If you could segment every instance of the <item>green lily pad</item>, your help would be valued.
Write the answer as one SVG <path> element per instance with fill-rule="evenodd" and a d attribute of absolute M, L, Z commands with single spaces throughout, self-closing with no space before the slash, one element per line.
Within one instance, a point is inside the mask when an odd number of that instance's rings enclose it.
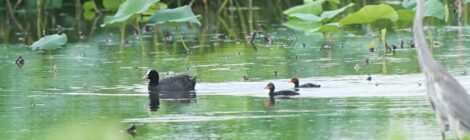
<path fill-rule="evenodd" d="M 425 11 L 424 15 L 425 17 L 430 16 L 432 16 L 442 20 L 445 18 L 445 8 L 443 3 L 438 0 L 427 0 L 425 4 Z"/>
<path fill-rule="evenodd" d="M 143 13 L 154 3 L 160 1 L 158 0 L 126 0 L 125 2 L 120 5 L 118 10 L 114 16 L 107 16 L 105 19 L 105 20 L 104 24 L 100 25 L 103 27 L 107 25 L 108 24 L 110 24 L 118 22 L 123 22 L 127 20 L 132 16 L 136 14 Z"/>
<path fill-rule="evenodd" d="M 60 34 L 62 35 L 55 34 L 53 35 L 51 35 L 45 36 L 41 38 L 37 41 L 33 43 L 30 47 L 33 50 L 54 50 L 60 48 L 61 48 L 61 46 L 66 44 L 67 42 L 67 38 L 66 34 Z"/>
<path fill-rule="evenodd" d="M 380 19 L 387 19 L 392 21 L 396 21 L 399 18 L 397 13 L 394 9 L 394 8 L 388 5 L 384 4 L 379 4 L 381 5 L 368 5 L 362 8 L 357 12 L 350 14 L 339 21 L 339 23 L 343 25 L 356 24 L 371 24 Z"/>
<path fill-rule="evenodd" d="M 445 16 L 445 7 L 443 3 L 439 0 L 427 0 L 425 3 L 425 8 L 424 17 L 431 17 L 429 16 L 435 17 L 439 19 L 444 20 Z M 407 0 L 402 3 L 402 6 L 408 9 L 415 9 L 416 7 L 416 0 Z M 470 2 L 470 0 L 466 0 L 469 2 Z M 464 3 L 468 3 L 466 2 L 464 1 Z"/>
<path fill-rule="evenodd" d="M 149 19 L 149 24 L 162 24 L 168 26 L 179 26 L 187 22 L 194 23 L 198 25 L 201 25 L 200 21 L 198 20 L 196 15 L 194 14 L 189 6 L 184 6 L 173 9 L 169 9 L 159 10 L 154 13 Z"/>
<path fill-rule="evenodd" d="M 310 32 L 318 32 L 323 33 L 330 32 L 339 31 L 340 26 L 341 26 L 340 24 L 336 22 L 337 23 L 330 23 L 314 29 L 307 31 Z"/>
<path fill-rule="evenodd" d="M 309 2 L 302 5 L 296 6 L 295 6 L 284 11 L 283 14 L 290 16 L 292 14 L 296 14 L 300 13 L 307 14 L 320 15 L 323 10 L 322 5 L 325 0 L 317 0 L 319 1 Z"/>
<path fill-rule="evenodd" d="M 340 13 L 344 11 L 348 8 L 354 5 L 354 3 L 352 3 L 348 4 L 348 5 L 336 10 L 328 11 L 326 11 L 321 14 L 321 18 L 324 19 L 330 19 L 334 17 Z"/>

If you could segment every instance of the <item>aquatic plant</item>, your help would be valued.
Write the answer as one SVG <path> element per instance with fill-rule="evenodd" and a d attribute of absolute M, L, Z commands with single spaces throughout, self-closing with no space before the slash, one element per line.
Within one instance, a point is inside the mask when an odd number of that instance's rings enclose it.
<path fill-rule="evenodd" d="M 35 42 L 30 46 L 29 47 L 33 50 L 48 50 L 46 51 L 54 50 L 60 48 L 67 43 L 67 38 L 66 34 L 53 34 L 55 35 L 51 35 L 45 36 L 41 38 Z"/>
<path fill-rule="evenodd" d="M 176 28 L 177 29 L 176 31 L 180 40 L 183 44 L 184 47 L 188 52 L 189 50 L 180 34 L 180 31 L 178 27 L 186 23 L 193 23 L 200 26 L 201 24 L 196 15 L 194 14 L 189 6 L 183 6 L 177 8 L 160 10 L 156 11 L 149 19 L 149 24 L 157 24 L 167 26 L 172 26 Z"/>
<path fill-rule="evenodd" d="M 160 0 L 131 0 L 133 1 L 127 0 L 119 6 L 119 8 L 115 15 L 106 17 L 104 23 L 100 26 L 104 27 L 109 24 L 123 22 L 127 21 L 128 19 L 137 14 L 141 14 L 145 12 L 152 4 L 159 1 Z"/>

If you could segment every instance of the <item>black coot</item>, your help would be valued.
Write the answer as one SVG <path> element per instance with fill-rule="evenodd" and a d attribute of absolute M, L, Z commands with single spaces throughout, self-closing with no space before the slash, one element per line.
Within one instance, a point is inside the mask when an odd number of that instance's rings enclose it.
<path fill-rule="evenodd" d="M 161 80 L 159 79 L 159 75 L 157 71 L 152 69 L 153 70 L 149 70 L 147 74 L 144 78 L 150 80 L 148 87 L 149 92 L 150 91 L 195 91 L 196 77 L 193 78 L 188 75 L 178 75 L 166 78 Z"/>
<path fill-rule="evenodd" d="M 295 78 L 290 78 L 292 79 L 288 82 L 294 83 L 294 88 L 319 88 L 322 86 L 320 85 L 319 85 L 311 83 L 307 83 L 300 85 L 299 86 L 299 82 L 298 78 L 294 77 Z"/>

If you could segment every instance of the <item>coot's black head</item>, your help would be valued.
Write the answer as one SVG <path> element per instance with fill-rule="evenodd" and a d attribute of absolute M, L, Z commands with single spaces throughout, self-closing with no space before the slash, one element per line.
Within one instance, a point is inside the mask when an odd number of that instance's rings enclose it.
<path fill-rule="evenodd" d="M 159 83 L 159 75 L 157 71 L 152 69 L 153 70 L 149 70 L 144 78 L 145 79 L 151 80 L 149 81 L 149 85 L 148 87 L 149 91 L 155 90 L 157 86 Z"/>
<path fill-rule="evenodd" d="M 144 79 L 153 80 L 159 80 L 159 75 L 157 71 L 152 69 L 151 70 L 150 69 L 144 77 Z"/>

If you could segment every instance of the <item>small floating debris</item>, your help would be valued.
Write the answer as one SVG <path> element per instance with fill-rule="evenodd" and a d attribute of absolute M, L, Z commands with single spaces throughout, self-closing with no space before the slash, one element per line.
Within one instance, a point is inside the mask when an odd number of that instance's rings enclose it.
<path fill-rule="evenodd" d="M 53 74 L 57 74 L 58 72 L 58 68 L 56 64 L 55 63 L 52 67 L 52 72 Z"/>
<path fill-rule="evenodd" d="M 358 72 L 361 68 L 359 64 L 356 64 L 354 67 L 355 71 Z"/>

